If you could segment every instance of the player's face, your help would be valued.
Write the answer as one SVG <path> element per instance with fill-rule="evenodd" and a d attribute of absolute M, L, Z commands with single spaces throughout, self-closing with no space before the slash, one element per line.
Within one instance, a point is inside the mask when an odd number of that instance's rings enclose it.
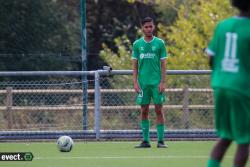
<path fill-rule="evenodd" d="M 150 37 L 153 36 L 153 32 L 155 28 L 154 23 L 152 22 L 146 22 L 142 27 L 143 32 L 146 37 Z"/>

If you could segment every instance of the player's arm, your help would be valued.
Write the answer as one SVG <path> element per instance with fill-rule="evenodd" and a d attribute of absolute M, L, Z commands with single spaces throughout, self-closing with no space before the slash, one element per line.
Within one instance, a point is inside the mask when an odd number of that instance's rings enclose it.
<path fill-rule="evenodd" d="M 161 81 L 159 87 L 159 92 L 164 92 L 165 88 L 165 84 L 166 74 L 166 59 L 161 59 Z"/>
<path fill-rule="evenodd" d="M 134 88 L 136 92 L 140 92 L 140 88 L 138 82 L 138 78 L 137 80 L 138 76 L 138 60 L 137 59 L 133 59 L 133 80 Z"/>
<path fill-rule="evenodd" d="M 213 61 L 215 53 L 210 49 L 208 48 L 207 47 L 206 52 L 208 56 L 209 65 L 212 70 L 213 67 Z"/>
<path fill-rule="evenodd" d="M 161 81 L 159 87 L 159 92 L 163 92 L 165 91 L 165 87 L 166 71 L 166 59 L 168 55 L 167 56 L 166 46 L 164 41 L 162 41 L 161 52 L 160 51 L 161 57 Z"/>
<path fill-rule="evenodd" d="M 213 64 L 213 56 L 210 56 L 209 54 L 209 65 L 212 70 Z"/>
<path fill-rule="evenodd" d="M 136 43 L 136 41 L 133 45 L 132 59 L 133 61 L 133 80 L 134 88 L 135 92 L 139 92 L 138 93 L 140 92 L 140 88 L 138 82 L 138 59 L 139 55 L 138 51 L 138 47 Z"/>
<path fill-rule="evenodd" d="M 216 57 L 216 52 L 218 44 L 219 44 L 218 39 L 218 30 L 220 26 L 220 24 L 218 24 L 215 29 L 214 32 L 213 36 L 208 46 L 205 51 L 207 53 L 208 57 L 209 65 L 211 69 L 213 69 L 214 57 L 215 55 Z"/>

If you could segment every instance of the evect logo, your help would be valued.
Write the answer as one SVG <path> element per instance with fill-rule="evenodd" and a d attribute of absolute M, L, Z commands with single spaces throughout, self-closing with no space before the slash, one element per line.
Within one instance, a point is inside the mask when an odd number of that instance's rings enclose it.
<path fill-rule="evenodd" d="M 33 157 L 34 157 L 32 153 L 30 152 L 0 152 L 0 161 L 32 161 Z"/>
<path fill-rule="evenodd" d="M 143 54 L 144 53 L 140 54 L 140 59 L 152 59 L 156 56 L 155 55 L 154 53 L 149 53 Z"/>

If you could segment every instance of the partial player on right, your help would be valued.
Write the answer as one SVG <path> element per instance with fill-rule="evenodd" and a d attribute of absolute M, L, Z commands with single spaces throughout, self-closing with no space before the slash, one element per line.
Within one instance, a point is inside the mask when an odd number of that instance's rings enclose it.
<path fill-rule="evenodd" d="M 215 124 L 217 133 L 220 138 L 219 140 L 212 150 L 210 158 L 206 167 L 220 167 L 220 164 L 228 148 L 234 140 L 237 144 L 237 148 L 234 159 L 233 167 L 245 167 L 246 164 L 249 157 L 250 131 L 250 0 L 230 0 L 233 6 L 239 9 L 240 12 L 238 16 L 228 18 L 220 22 L 215 29 L 214 35 L 206 51 L 208 53 L 212 70 L 211 85 L 214 90 L 215 108 Z"/>

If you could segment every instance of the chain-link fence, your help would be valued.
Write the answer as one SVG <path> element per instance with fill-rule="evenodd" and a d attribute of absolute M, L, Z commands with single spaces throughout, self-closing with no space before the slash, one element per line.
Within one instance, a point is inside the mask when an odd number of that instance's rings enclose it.
<path fill-rule="evenodd" d="M 181 72 L 176 75 L 168 75 L 166 81 L 166 87 L 165 93 L 168 101 L 163 105 L 163 110 L 165 114 L 167 129 L 213 129 L 213 102 L 212 91 L 209 85 L 209 75 L 198 75 L 194 71 L 193 75 L 183 75 Z M 101 77 L 100 81 L 101 85 L 101 110 L 102 116 L 101 129 L 140 129 L 139 125 L 140 107 L 135 105 L 135 99 L 136 95 L 133 89 L 132 75 L 115 75 L 113 76 Z M 154 108 L 153 104 L 150 108 L 151 129 L 155 129 L 155 125 L 156 116 L 154 112 Z"/>
<path fill-rule="evenodd" d="M 82 81 L 82 72 L 71 72 L 71 74 L 62 71 L 58 76 L 56 72 L 34 72 L 27 73 L 23 72 L 1 73 L 0 94 L 0 127 L 2 132 L 7 131 L 31 132 L 34 131 L 45 132 L 84 130 L 95 133 L 99 139 L 101 133 L 108 131 L 122 132 L 127 131 L 140 130 L 139 124 L 140 120 L 140 106 L 135 106 L 135 99 L 136 95 L 133 89 L 132 76 L 132 71 L 114 71 L 110 72 L 102 70 L 85 73 L 89 76 L 87 81 Z M 213 129 L 213 104 L 212 91 L 209 87 L 209 71 L 168 71 L 166 79 L 166 91 L 167 101 L 162 108 L 165 114 L 167 130 L 188 130 L 190 131 L 201 130 L 205 131 Z M 151 130 L 155 129 L 155 123 L 156 117 L 153 104 L 150 109 Z M 84 83 L 88 85 L 87 94 L 84 94 L 83 85 Z M 83 96 L 87 96 L 87 101 L 83 102 Z M 15 80 L 17 76 L 22 79 Z"/>
<path fill-rule="evenodd" d="M 7 81 L 1 82 L 0 87 L 1 88 L 0 93 L 1 114 L 0 115 L 0 128 L 3 130 L 76 130 L 83 129 L 82 116 L 83 105 L 88 105 L 82 103 L 83 96 L 82 83 L 79 78 L 75 78 L 67 79 L 60 78 L 56 79 L 54 78 L 51 80 L 35 80 L 25 81 Z M 93 122 L 89 116 L 89 123 Z M 92 104 L 90 99 L 89 107 Z M 88 125 L 93 127 L 93 124 Z"/>

